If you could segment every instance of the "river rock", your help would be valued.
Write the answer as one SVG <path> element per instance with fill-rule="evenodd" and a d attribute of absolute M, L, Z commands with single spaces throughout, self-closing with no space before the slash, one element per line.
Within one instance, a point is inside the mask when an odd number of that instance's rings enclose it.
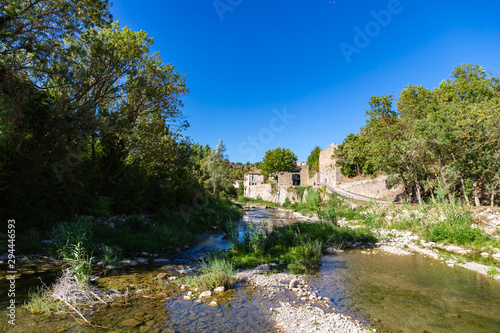
<path fill-rule="evenodd" d="M 210 291 L 206 291 L 202 292 L 199 296 L 201 298 L 208 297 L 212 296 L 212 292 Z"/>
<path fill-rule="evenodd" d="M 168 279 L 168 277 L 167 273 L 159 273 L 155 278 L 155 279 L 162 280 Z"/>
<path fill-rule="evenodd" d="M 141 324 L 141 322 L 135 319 L 132 318 L 130 319 L 125 320 L 120 323 L 121 326 L 131 327 L 135 327 Z"/>
<path fill-rule="evenodd" d="M 163 265 L 169 262 L 169 260 L 164 258 L 156 258 L 158 259 L 154 259 L 153 262 L 154 264 Z"/>
<path fill-rule="evenodd" d="M 289 284 L 289 289 L 292 289 L 297 287 L 299 283 L 299 280 L 297 279 L 292 279 Z"/>
<path fill-rule="evenodd" d="M 217 302 L 213 301 L 208 304 L 211 306 L 216 306 L 219 304 Z"/>
<path fill-rule="evenodd" d="M 214 292 L 223 292 L 225 291 L 225 287 L 224 286 L 221 286 L 216 288 L 215 287 Z"/>
<path fill-rule="evenodd" d="M 445 316 L 449 318 L 460 318 L 460 315 L 455 313 L 446 313 Z"/>
<path fill-rule="evenodd" d="M 138 264 L 147 264 L 148 262 L 148 260 L 144 258 L 137 258 L 136 261 Z"/>

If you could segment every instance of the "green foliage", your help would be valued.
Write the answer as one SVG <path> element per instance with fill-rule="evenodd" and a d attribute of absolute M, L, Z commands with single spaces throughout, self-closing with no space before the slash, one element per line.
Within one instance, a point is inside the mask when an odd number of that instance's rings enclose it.
<path fill-rule="evenodd" d="M 486 272 L 489 276 L 493 277 L 500 274 L 500 271 L 498 270 L 493 266 L 489 268 L 488 269 Z"/>
<path fill-rule="evenodd" d="M 314 173 L 319 171 L 319 158 L 321 150 L 320 146 L 315 146 L 313 150 L 311 152 L 307 160 L 307 164 L 309 167 L 309 174 L 308 174 L 310 178 L 314 175 Z"/>
<path fill-rule="evenodd" d="M 89 214 L 90 214 L 97 217 L 109 217 L 113 214 L 112 209 L 113 199 L 110 197 L 102 196 L 98 195 L 96 199 L 92 202 L 91 206 L 88 210 Z"/>
<path fill-rule="evenodd" d="M 239 182 L 238 186 L 238 190 L 237 191 L 238 197 L 242 197 L 244 194 L 244 182 Z"/>
<path fill-rule="evenodd" d="M 207 265 L 206 263 L 200 271 L 200 275 L 190 277 L 185 281 L 189 285 L 204 290 L 212 290 L 218 287 L 223 286 L 230 289 L 234 284 L 234 280 L 233 276 L 234 266 L 230 259 L 222 254 L 209 257 Z"/>
<path fill-rule="evenodd" d="M 283 205 L 283 207 L 287 208 L 291 206 L 291 203 L 288 197 L 287 197 L 284 202 Z"/>
<path fill-rule="evenodd" d="M 70 265 L 70 269 L 75 275 L 80 285 L 85 286 L 88 284 L 89 280 L 92 270 L 92 257 L 88 255 L 86 250 L 79 241 L 77 244 L 68 245 L 66 249 L 60 253 L 64 260 Z M 70 252 L 67 251 L 71 248 Z"/>
<path fill-rule="evenodd" d="M 30 254 L 38 252 L 42 250 L 40 234 L 36 229 L 30 229 L 27 234 L 22 236 L 16 244 L 16 252 L 22 254 Z"/>
<path fill-rule="evenodd" d="M 48 295 L 48 290 L 43 286 L 38 286 L 29 291 L 27 298 L 23 306 L 23 308 L 27 310 L 32 313 L 43 313 L 47 314 L 58 313 L 67 313 L 67 307 L 60 302 L 55 301 L 51 299 Z"/>
<path fill-rule="evenodd" d="M 322 246 L 341 246 L 345 242 L 376 242 L 376 239 L 372 233 L 364 229 L 340 228 L 331 223 L 298 223 L 293 225 L 276 228 L 269 234 L 251 224 L 240 238 L 235 231 L 231 237 L 233 246 L 230 252 L 231 258 L 237 267 L 248 268 L 264 263 L 275 262 L 281 262 L 290 272 L 299 273 L 312 272 L 318 267 L 322 254 Z"/>
<path fill-rule="evenodd" d="M 356 134 L 350 134 L 334 153 L 343 174 L 349 176 L 382 172 L 388 175 L 387 186 L 403 185 L 408 199 L 421 204 L 425 200 L 434 196 L 442 198 L 460 195 L 468 204 L 472 195 L 474 204 L 478 206 L 487 200 L 489 204 L 495 204 L 495 195 L 500 185 L 500 164 L 499 153 L 500 135 L 498 129 L 500 125 L 500 79 L 486 72 L 482 67 L 475 65 L 461 65 L 453 69 L 449 79 L 442 82 L 438 88 L 431 91 L 421 86 L 409 85 L 402 90 L 395 109 L 392 95 L 374 96 L 369 101 L 370 108 L 367 112 L 367 124 Z"/>
<path fill-rule="evenodd" d="M 336 225 L 338 220 L 337 214 L 333 205 L 329 205 L 325 208 L 321 209 L 318 210 L 318 216 L 321 221 L 327 222 Z"/>
<path fill-rule="evenodd" d="M 319 206 L 321 203 L 321 198 L 319 192 L 315 189 L 311 187 L 308 187 L 306 197 L 306 205 L 312 210 L 316 210 Z"/>
<path fill-rule="evenodd" d="M 272 176 L 277 177 L 279 172 L 293 172 L 296 168 L 297 157 L 293 152 L 286 148 L 283 149 L 278 147 L 277 149 L 267 151 L 260 166 L 261 171 L 263 175 L 267 176 L 271 175 Z"/>

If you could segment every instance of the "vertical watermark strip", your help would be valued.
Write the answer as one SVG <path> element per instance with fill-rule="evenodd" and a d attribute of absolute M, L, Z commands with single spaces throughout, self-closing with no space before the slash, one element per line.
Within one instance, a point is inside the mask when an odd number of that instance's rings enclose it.
<path fill-rule="evenodd" d="M 9 283 L 8 292 L 8 296 L 9 300 L 7 308 L 7 317 L 9 318 L 8 323 L 11 325 L 15 326 L 16 314 L 16 301 L 15 297 L 16 289 L 16 276 L 17 272 L 16 267 L 15 248 L 16 236 L 15 221 L 16 220 L 12 219 L 8 221 L 8 264 L 7 277 L 6 279 Z"/>

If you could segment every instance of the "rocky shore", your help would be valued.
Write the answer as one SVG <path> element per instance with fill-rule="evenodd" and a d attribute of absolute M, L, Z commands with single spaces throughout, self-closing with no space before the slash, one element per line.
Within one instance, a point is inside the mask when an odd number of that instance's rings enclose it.
<path fill-rule="evenodd" d="M 385 252 L 397 255 L 411 255 L 414 253 L 419 253 L 437 260 L 442 260 L 450 267 L 462 267 L 486 276 L 490 276 L 495 280 L 500 281 L 500 275 L 495 275 L 491 276 L 488 272 L 491 266 L 472 261 L 462 259 L 461 255 L 473 254 L 473 250 L 467 249 L 454 245 L 448 245 L 432 242 L 427 242 L 416 235 L 409 231 L 402 231 L 394 229 L 390 230 L 386 229 L 373 229 L 372 231 L 378 235 L 383 240 L 378 243 L 374 244 L 374 247 Z M 352 228 L 358 228 L 362 226 L 349 224 L 345 219 L 338 221 L 339 226 L 346 226 Z M 500 260 L 500 252 L 491 257 L 497 260 Z M 441 249 L 451 254 L 447 256 L 442 254 Z M 355 248 L 357 246 L 350 246 Z"/>
<path fill-rule="evenodd" d="M 234 276 L 239 280 L 244 281 L 256 288 L 261 292 L 268 295 L 270 299 L 276 298 L 278 301 L 278 307 L 269 309 L 273 312 L 272 318 L 275 320 L 278 328 L 287 333 L 330 332 L 346 333 L 359 332 L 369 332 L 368 328 L 351 318 L 338 313 L 331 305 L 329 298 L 319 296 L 317 291 L 313 291 L 307 281 L 307 276 L 281 273 L 273 274 L 269 273 L 269 269 L 268 265 L 262 265 L 254 269 L 237 272 Z M 291 301 L 283 301 L 284 297 L 279 297 L 287 293 L 290 297 Z"/>

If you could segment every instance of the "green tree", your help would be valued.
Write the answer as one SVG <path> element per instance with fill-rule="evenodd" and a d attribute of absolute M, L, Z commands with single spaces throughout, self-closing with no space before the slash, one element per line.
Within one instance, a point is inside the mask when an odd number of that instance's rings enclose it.
<path fill-rule="evenodd" d="M 212 189 L 212 195 L 217 196 L 224 190 L 228 190 L 229 186 L 234 186 L 228 176 L 230 168 L 230 163 L 225 153 L 226 152 L 226 148 L 221 139 L 217 146 L 207 157 L 204 163 L 203 167 L 209 177 L 207 181 L 207 185 L 208 183 Z"/>
<path fill-rule="evenodd" d="M 311 152 L 307 160 L 307 164 L 309 167 L 309 177 L 311 178 L 314 174 L 314 173 L 319 171 L 319 158 L 321 150 L 320 146 L 316 146 Z"/>
<path fill-rule="evenodd" d="M 272 150 L 267 151 L 260 166 L 263 175 L 268 176 L 272 176 L 277 179 L 279 172 L 293 172 L 296 168 L 297 158 L 295 154 L 287 148 L 281 148 L 279 147 Z"/>

